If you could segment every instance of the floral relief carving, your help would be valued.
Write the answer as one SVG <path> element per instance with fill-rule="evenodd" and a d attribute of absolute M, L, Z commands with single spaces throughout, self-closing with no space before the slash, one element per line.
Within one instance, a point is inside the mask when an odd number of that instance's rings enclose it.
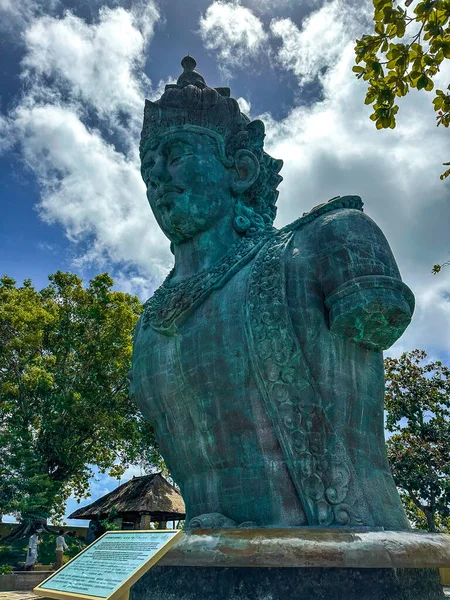
<path fill-rule="evenodd" d="M 354 489 L 352 468 L 343 445 L 333 432 L 309 379 L 301 349 L 291 325 L 285 295 L 284 252 L 293 234 L 291 230 L 285 230 L 269 241 L 256 257 L 250 278 L 248 293 L 249 333 L 257 355 L 256 366 L 266 392 L 267 409 L 277 430 L 290 467 L 292 476 L 307 513 L 309 525 L 362 525 L 356 506 L 361 499 Z"/>

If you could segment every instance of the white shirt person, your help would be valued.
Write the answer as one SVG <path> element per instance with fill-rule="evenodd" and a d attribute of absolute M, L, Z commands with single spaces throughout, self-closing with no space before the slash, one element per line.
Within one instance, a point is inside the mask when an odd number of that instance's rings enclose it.
<path fill-rule="evenodd" d="M 56 539 L 56 559 L 55 568 L 56 570 L 62 567 L 63 563 L 63 559 L 64 551 L 68 549 L 68 545 L 65 541 L 64 534 L 64 530 L 60 530 L 57 538 Z"/>

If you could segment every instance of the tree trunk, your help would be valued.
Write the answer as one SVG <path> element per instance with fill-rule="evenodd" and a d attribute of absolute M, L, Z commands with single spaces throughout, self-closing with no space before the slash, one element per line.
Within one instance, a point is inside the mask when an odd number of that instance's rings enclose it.
<path fill-rule="evenodd" d="M 426 517 L 428 529 L 428 531 L 433 533 L 437 532 L 435 520 L 435 513 L 433 510 L 429 509 L 423 509 L 424 512 Z"/>
<path fill-rule="evenodd" d="M 36 520 L 32 522 L 24 523 L 20 524 L 17 528 L 12 531 L 6 536 L 0 539 L 2 544 L 8 543 L 7 544 L 11 543 L 15 540 L 29 537 L 33 533 L 38 529 L 42 530 L 43 533 L 53 534 L 57 534 L 59 530 L 51 527 L 47 524 L 46 520 Z"/>

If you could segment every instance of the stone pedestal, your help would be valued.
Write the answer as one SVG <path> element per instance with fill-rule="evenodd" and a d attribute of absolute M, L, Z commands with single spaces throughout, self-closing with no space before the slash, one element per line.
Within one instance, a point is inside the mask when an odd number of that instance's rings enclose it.
<path fill-rule="evenodd" d="M 294 568 L 208 567 L 154 567 L 133 586 L 129 600 L 306 600 L 444 600 L 444 597 L 438 571 L 434 569 L 408 569 Z"/>
<path fill-rule="evenodd" d="M 145 575 L 131 589 L 130 600 L 404 600 L 440 600 L 444 599 L 438 568 L 450 565 L 450 536 L 443 534 L 342 529 L 295 528 L 291 529 L 255 529 L 199 530 L 187 534 Z"/>

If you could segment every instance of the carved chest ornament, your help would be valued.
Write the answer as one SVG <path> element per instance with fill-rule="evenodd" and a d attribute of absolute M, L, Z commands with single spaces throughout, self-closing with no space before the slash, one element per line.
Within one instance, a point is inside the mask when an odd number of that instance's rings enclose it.
<path fill-rule="evenodd" d="M 154 294 L 144 305 L 144 310 L 142 320 L 144 328 L 151 326 L 155 331 L 170 336 L 176 334 L 177 328 L 209 295 L 213 291 L 220 288 L 236 273 L 252 259 L 271 234 L 265 232 L 258 235 L 243 238 L 233 245 L 224 257 L 210 269 L 206 269 L 175 285 L 171 285 L 171 279 L 175 270 L 171 271 L 161 286 L 156 290 Z"/>

